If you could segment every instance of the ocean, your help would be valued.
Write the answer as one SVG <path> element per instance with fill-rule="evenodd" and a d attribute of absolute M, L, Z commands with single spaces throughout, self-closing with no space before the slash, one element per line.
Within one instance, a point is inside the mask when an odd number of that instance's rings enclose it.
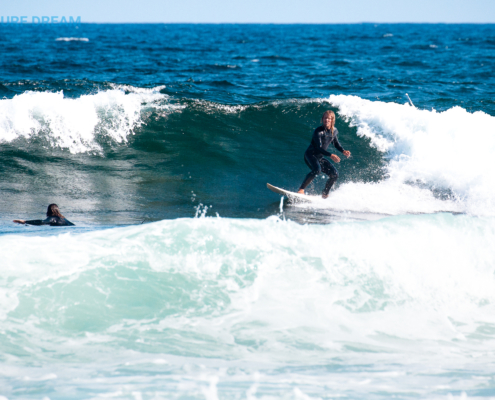
<path fill-rule="evenodd" d="M 0 24 L 0 400 L 25 399 L 206 399 L 289 400 L 330 399 L 442 399 L 495 398 L 495 25 L 411 24 L 296 25 L 176 24 Z M 325 109 L 335 111 L 340 143 L 353 155 L 337 164 L 340 176 L 328 199 L 294 205 L 266 188 L 266 183 L 296 191 L 309 170 L 302 157 Z M 49 203 L 56 203 L 75 227 L 41 227 L 13 224 L 12 219 L 42 219 Z M 321 194 L 326 178 L 319 175 L 308 188 L 309 194 Z"/>

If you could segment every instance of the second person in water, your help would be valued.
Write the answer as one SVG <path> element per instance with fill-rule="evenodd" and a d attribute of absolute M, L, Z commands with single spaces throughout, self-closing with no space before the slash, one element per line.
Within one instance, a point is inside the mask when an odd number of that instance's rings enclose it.
<path fill-rule="evenodd" d="M 34 225 L 41 226 L 39 225 L 62 226 L 74 226 L 74 224 L 65 218 L 61 213 L 58 207 L 58 205 L 53 203 L 48 206 L 46 214 L 47 218 L 43 220 L 13 220 L 13 222 L 21 224 Z"/>
<path fill-rule="evenodd" d="M 298 193 L 304 194 L 304 190 L 321 171 L 329 176 L 322 194 L 322 198 L 327 198 L 331 188 L 338 178 L 338 170 L 324 156 L 330 157 L 334 162 L 339 163 L 340 159 L 338 156 L 327 151 L 330 143 L 345 156 L 348 157 L 351 155 L 350 151 L 344 150 L 338 140 L 338 131 L 335 127 L 335 116 L 334 112 L 329 110 L 324 113 L 322 117 L 322 125 L 315 129 L 311 142 L 305 153 L 304 158 L 305 162 L 312 171 L 308 174 L 299 188 Z"/>

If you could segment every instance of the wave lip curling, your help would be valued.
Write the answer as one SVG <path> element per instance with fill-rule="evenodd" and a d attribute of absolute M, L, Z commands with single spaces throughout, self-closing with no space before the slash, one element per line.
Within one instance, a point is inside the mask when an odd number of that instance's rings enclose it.
<path fill-rule="evenodd" d="M 0 141 L 11 142 L 21 137 L 30 138 L 40 136 L 48 140 L 51 146 L 68 149 L 73 154 L 93 151 L 100 152 L 101 148 L 97 141 L 98 136 L 103 136 L 116 143 L 124 143 L 131 134 L 143 123 L 141 112 L 147 109 L 153 109 L 174 108 L 166 103 L 168 96 L 159 92 L 162 87 L 148 89 L 126 87 L 102 91 L 95 94 L 87 94 L 74 99 L 64 97 L 63 91 L 55 92 L 37 92 L 29 91 L 15 96 L 11 99 L 0 100 Z"/>
<path fill-rule="evenodd" d="M 391 185 L 415 184 L 418 188 L 425 186 L 430 190 L 438 189 L 450 194 L 450 200 L 458 202 L 461 206 L 460 210 L 476 215 L 495 215 L 495 157 L 495 118 L 481 111 L 471 113 L 460 107 L 455 107 L 443 112 L 420 110 L 407 104 L 387 103 L 362 99 L 356 96 L 333 95 L 328 98 L 328 102 L 339 109 L 339 114 L 347 118 L 351 125 L 357 127 L 357 135 L 370 139 L 370 144 L 382 152 L 388 160 L 388 176 L 386 184 Z"/>

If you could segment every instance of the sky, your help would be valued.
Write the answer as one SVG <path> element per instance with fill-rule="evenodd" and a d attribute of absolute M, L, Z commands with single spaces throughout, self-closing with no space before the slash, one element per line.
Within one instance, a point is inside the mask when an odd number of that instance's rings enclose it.
<path fill-rule="evenodd" d="M 495 0 L 330 0 L 138 0 L 86 0 L 82 1 L 60 0 L 0 0 L 0 14 L 3 18 L 14 16 L 26 16 L 29 23 L 33 16 L 40 17 L 44 16 L 69 17 L 81 17 L 81 22 L 110 23 L 286 23 L 351 23 L 368 22 L 391 23 L 409 22 L 416 23 L 422 22 L 431 23 L 495 23 Z"/>

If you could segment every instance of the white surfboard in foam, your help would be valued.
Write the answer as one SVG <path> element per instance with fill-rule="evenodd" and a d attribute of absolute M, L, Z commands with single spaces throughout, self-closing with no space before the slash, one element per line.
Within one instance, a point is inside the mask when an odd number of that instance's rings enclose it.
<path fill-rule="evenodd" d="M 321 196 L 312 196 L 289 191 L 281 188 L 279 188 L 268 183 L 267 184 L 267 188 L 276 193 L 282 195 L 286 196 L 289 200 L 297 202 L 312 202 L 319 199 L 321 200 Z"/>

